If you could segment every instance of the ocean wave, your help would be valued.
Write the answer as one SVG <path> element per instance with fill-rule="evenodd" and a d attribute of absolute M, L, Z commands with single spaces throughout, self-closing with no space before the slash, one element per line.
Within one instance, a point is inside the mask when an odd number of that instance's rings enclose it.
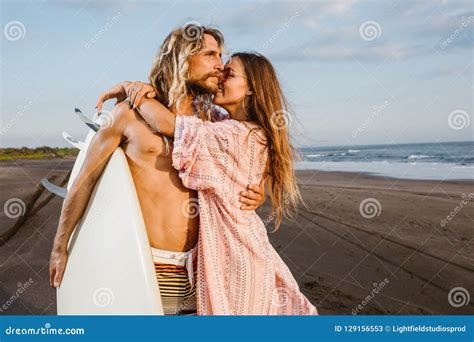
<path fill-rule="evenodd" d="M 409 156 L 408 159 L 422 159 L 435 157 L 430 155 L 417 154 L 413 154 Z"/>
<path fill-rule="evenodd" d="M 347 152 L 342 152 L 338 153 L 331 153 L 313 154 L 308 154 L 304 156 L 310 158 L 327 157 L 336 157 L 343 156 L 347 155 Z"/>

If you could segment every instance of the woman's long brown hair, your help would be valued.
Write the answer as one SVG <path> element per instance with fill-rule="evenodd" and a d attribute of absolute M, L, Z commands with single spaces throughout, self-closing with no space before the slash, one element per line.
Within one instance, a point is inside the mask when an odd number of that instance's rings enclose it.
<path fill-rule="evenodd" d="M 275 231 L 279 228 L 283 217 L 290 217 L 296 212 L 298 204 L 302 199 L 296 181 L 294 166 L 295 150 L 291 143 L 288 130 L 292 117 L 288 110 L 287 102 L 284 96 L 275 70 L 270 61 L 261 54 L 250 52 L 233 53 L 232 58 L 239 58 L 243 65 L 247 77 L 248 85 L 252 94 L 246 98 L 246 107 L 249 121 L 256 123 L 265 133 L 268 152 L 268 160 L 265 173 L 265 186 L 272 203 L 272 215 L 275 219 Z"/>

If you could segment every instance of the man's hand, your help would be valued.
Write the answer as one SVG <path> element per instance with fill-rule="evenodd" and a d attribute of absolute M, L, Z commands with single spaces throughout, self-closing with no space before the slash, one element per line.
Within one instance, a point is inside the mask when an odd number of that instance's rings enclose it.
<path fill-rule="evenodd" d="M 244 204 L 239 209 L 246 210 L 254 210 L 261 206 L 265 201 L 265 194 L 264 183 L 262 182 L 260 186 L 258 185 L 252 185 L 248 186 L 246 191 L 241 191 L 240 194 L 239 201 Z"/>
<path fill-rule="evenodd" d="M 68 256 L 67 250 L 64 248 L 59 248 L 53 247 L 53 249 L 50 257 L 49 268 L 50 282 L 50 286 L 54 288 L 59 287 L 62 281 L 63 276 Z"/>
<path fill-rule="evenodd" d="M 157 94 L 155 90 L 152 85 L 138 81 L 130 82 L 130 83 L 126 85 L 125 90 L 129 99 L 132 108 L 136 108 L 139 107 L 141 101 L 144 96 L 148 98 L 154 98 Z"/>

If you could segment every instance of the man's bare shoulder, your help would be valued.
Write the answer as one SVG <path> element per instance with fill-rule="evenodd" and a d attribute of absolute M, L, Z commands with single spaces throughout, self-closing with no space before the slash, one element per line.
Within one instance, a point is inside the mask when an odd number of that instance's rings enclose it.
<path fill-rule="evenodd" d="M 100 130 L 114 131 L 115 133 L 124 134 L 126 130 L 132 123 L 137 121 L 137 119 L 133 109 L 130 106 L 128 102 L 120 102 L 114 106 L 112 110 L 108 111 L 103 111 L 99 118 L 101 128 Z"/>
<path fill-rule="evenodd" d="M 135 109 L 132 109 L 128 102 L 120 102 L 114 106 L 114 107 L 109 113 L 109 117 L 105 117 L 105 126 L 109 125 L 116 134 L 121 134 L 125 142 L 129 143 L 133 142 L 138 143 L 141 147 L 145 147 L 151 150 L 157 148 L 161 149 L 163 142 L 162 136 L 152 129 L 149 125 L 140 115 Z"/>
<path fill-rule="evenodd" d="M 132 121 L 136 121 L 136 117 L 134 113 L 134 111 L 131 107 L 129 103 L 124 101 L 119 103 L 115 105 L 111 112 L 110 112 L 112 119 L 116 120 L 117 124 L 126 124 L 131 122 Z"/>

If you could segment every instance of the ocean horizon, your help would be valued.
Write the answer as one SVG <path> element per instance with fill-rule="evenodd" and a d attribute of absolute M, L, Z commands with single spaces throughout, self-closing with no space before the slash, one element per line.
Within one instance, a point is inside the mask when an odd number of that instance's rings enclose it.
<path fill-rule="evenodd" d="M 297 148 L 301 158 L 296 164 L 296 170 L 312 170 L 350 172 L 360 172 L 393 178 L 437 180 L 474 180 L 474 141 L 455 142 L 418 143 L 398 144 L 356 145 L 330 146 L 324 147 L 303 147 Z"/>

